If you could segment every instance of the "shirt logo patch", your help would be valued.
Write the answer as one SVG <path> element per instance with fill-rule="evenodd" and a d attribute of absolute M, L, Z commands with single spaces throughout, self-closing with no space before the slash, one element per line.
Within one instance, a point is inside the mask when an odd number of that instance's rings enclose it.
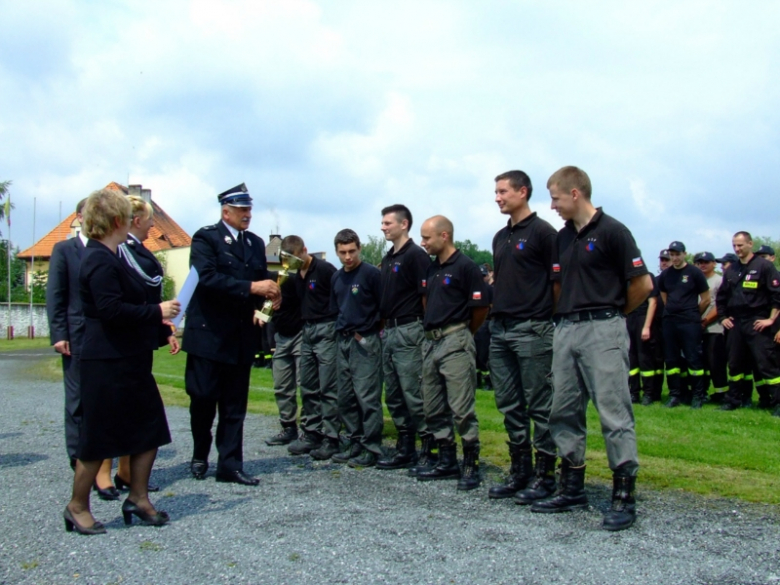
<path fill-rule="evenodd" d="M 751 275 L 749 274 L 747 275 L 746 275 L 745 279 L 746 281 L 750 281 L 751 279 Z"/>
<path fill-rule="evenodd" d="M 682 282 L 683 284 L 688 283 L 688 279 L 689 279 L 688 275 L 683 275 L 682 278 Z"/>
<path fill-rule="evenodd" d="M 427 288 L 427 280 L 422 280 L 421 282 L 421 286 L 424 288 Z"/>
<path fill-rule="evenodd" d="M 394 273 L 398 273 L 400 268 L 401 267 L 397 264 L 395 264 L 392 269 L 392 270 Z"/>
<path fill-rule="evenodd" d="M 754 281 L 746 281 L 744 282 L 743 283 L 743 288 L 756 289 L 758 288 L 758 282 Z"/>
<path fill-rule="evenodd" d="M 632 263 L 634 267 L 642 267 L 644 264 L 641 257 L 637 257 L 637 258 L 632 259 Z"/>
<path fill-rule="evenodd" d="M 472 299 L 475 300 L 481 300 L 482 296 L 480 291 L 474 291 L 472 294 Z"/>
<path fill-rule="evenodd" d="M 316 286 L 316 281 L 310 281 L 308 286 L 309 290 L 314 290 Z"/>
<path fill-rule="evenodd" d="M 450 284 L 451 282 L 452 275 L 446 274 L 442 281 L 442 282 L 445 286 Z"/>
<path fill-rule="evenodd" d="M 554 273 L 560 273 L 561 269 L 560 264 L 559 264 L 556 263 L 552 265 L 552 269 Z"/>
<path fill-rule="evenodd" d="M 587 251 L 593 251 L 595 248 L 595 246 L 593 242 L 588 242 L 585 247 Z"/>
<path fill-rule="evenodd" d="M 351 292 L 353 295 L 357 295 L 359 291 L 359 285 L 357 284 L 353 284 L 351 290 Z"/>
<path fill-rule="evenodd" d="M 224 240 L 228 245 L 232 244 L 232 240 L 230 236 L 226 236 L 225 235 Z"/>

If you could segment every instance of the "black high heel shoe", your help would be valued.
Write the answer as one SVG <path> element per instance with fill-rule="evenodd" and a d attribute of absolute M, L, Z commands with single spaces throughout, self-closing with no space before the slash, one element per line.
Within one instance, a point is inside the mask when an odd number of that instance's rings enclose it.
<path fill-rule="evenodd" d="M 93 484 L 93 491 L 97 492 L 100 499 L 108 501 L 119 500 L 120 496 L 119 492 L 116 487 L 112 486 L 104 489 L 99 487 L 95 481 Z"/>
<path fill-rule="evenodd" d="M 168 522 L 170 518 L 166 511 L 158 511 L 156 514 L 152 515 L 145 512 L 134 503 L 127 499 L 123 502 L 122 511 L 125 525 L 132 525 L 132 516 L 135 515 L 145 524 L 155 526 L 161 526 Z"/>
<path fill-rule="evenodd" d="M 67 532 L 73 532 L 74 528 L 79 534 L 86 535 L 104 534 L 107 532 L 103 524 L 97 521 L 90 527 L 84 527 L 77 522 L 68 508 L 66 507 L 63 513 L 63 515 L 65 522 L 65 528 Z"/>
<path fill-rule="evenodd" d="M 119 491 L 125 491 L 130 489 L 130 484 L 122 479 L 118 474 L 115 474 L 114 479 L 114 483 L 116 487 Z M 161 488 L 157 485 L 149 483 L 147 489 L 148 492 L 158 492 Z"/>

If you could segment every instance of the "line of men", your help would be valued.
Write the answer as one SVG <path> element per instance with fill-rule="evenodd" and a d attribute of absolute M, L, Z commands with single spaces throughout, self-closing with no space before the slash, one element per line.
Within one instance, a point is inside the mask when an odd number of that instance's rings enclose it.
<path fill-rule="evenodd" d="M 378 269 L 360 261 L 360 238 L 351 230 L 339 231 L 334 242 L 341 269 L 310 255 L 301 237 L 287 236 L 281 249 L 304 260 L 297 277 L 281 288 L 299 296 L 299 308 L 284 300 L 274 319 L 298 325 L 277 335 L 273 367 L 282 431 L 266 441 L 270 445 L 288 445 L 289 453 L 361 467 L 405 469 L 419 481 L 456 479 L 459 491 L 479 487 L 479 426 L 475 410 L 476 352 L 473 336 L 490 312 L 490 369 L 497 407 L 503 415 L 512 467 L 505 484 L 489 488 L 489 498 L 510 498 L 542 514 L 586 508 L 585 473 L 586 408 L 590 399 L 598 409 L 613 477 L 612 506 L 602 522 L 607 531 L 631 527 L 635 518 L 635 480 L 639 468 L 629 385 L 629 339 L 624 317 L 648 298 L 654 285 L 629 229 L 591 204 L 591 183 L 584 170 L 566 166 L 551 176 L 547 184 L 552 206 L 567 223 L 560 233 L 530 209 L 532 182 L 523 171 L 510 171 L 496 177 L 495 201 L 508 220 L 493 240 L 494 274 L 491 309 L 487 285 L 479 267 L 454 247 L 454 229 L 447 217 L 435 216 L 421 224 L 419 247 L 410 236 L 413 215 L 404 204 L 383 208 L 381 230 L 392 245 Z M 384 457 L 381 447 L 382 418 L 381 391 L 384 380 L 386 404 L 399 436 L 394 452 Z M 300 435 L 296 422 L 296 375 L 301 381 Z M 464 462 L 458 464 L 455 431 L 460 437 Z M 555 479 L 556 458 L 561 457 L 560 484 Z M 342 426 L 346 429 L 346 445 L 339 444 Z"/>
<path fill-rule="evenodd" d="M 669 393 L 667 407 L 673 408 L 686 403 L 696 410 L 708 402 L 719 403 L 723 411 L 752 406 L 753 382 L 759 394 L 758 408 L 773 409 L 773 416 L 780 416 L 780 336 L 777 313 L 780 308 L 779 274 L 774 265 L 775 253 L 770 246 L 762 246 L 754 254 L 752 236 L 741 230 L 732 237 L 733 252 L 718 259 L 710 252 L 700 252 L 694 255 L 692 265 L 686 261 L 686 248 L 683 242 L 675 241 L 659 254 L 661 272 L 654 282 L 654 290 L 646 302 L 628 317 L 627 324 L 631 341 L 630 356 L 630 384 L 632 403 L 642 402 L 646 406 L 661 400 L 661 389 L 665 372 Z M 716 263 L 722 264 L 722 276 L 715 271 Z M 709 395 L 710 384 L 715 392 Z"/>

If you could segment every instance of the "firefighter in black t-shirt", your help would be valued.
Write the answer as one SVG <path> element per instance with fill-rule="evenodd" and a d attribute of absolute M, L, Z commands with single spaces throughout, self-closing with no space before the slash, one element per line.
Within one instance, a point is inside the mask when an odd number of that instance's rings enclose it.
<path fill-rule="evenodd" d="M 687 363 L 688 374 L 691 379 L 693 398 L 691 404 L 692 408 L 700 408 L 707 399 L 707 392 L 702 354 L 702 335 L 701 316 L 709 306 L 710 299 L 709 286 L 701 270 L 687 263 L 685 259 L 685 247 L 682 242 L 676 241 L 670 244 L 669 249 L 672 265 L 659 276 L 659 287 L 665 307 L 664 312 L 663 329 L 669 400 L 665 406 L 676 407 L 683 403 L 684 399 L 681 386 L 681 353 Z"/>
<path fill-rule="evenodd" d="M 659 330 L 653 327 L 655 316 L 659 310 L 659 292 L 655 277 L 651 275 L 653 282 L 653 291 L 648 299 L 628 315 L 626 322 L 630 340 L 629 353 L 629 386 L 632 403 L 640 403 L 640 389 L 643 395 L 642 404 L 648 405 L 655 401 L 660 400 L 660 387 L 655 382 L 659 376 L 662 380 L 663 370 L 657 375 L 656 358 L 656 347 Z"/>
<path fill-rule="evenodd" d="M 750 374 L 753 364 L 763 383 L 762 389 L 768 396 L 774 409 L 773 416 L 780 416 L 780 361 L 775 350 L 771 330 L 780 310 L 780 276 L 772 263 L 752 253 L 752 238 L 748 232 L 737 232 L 732 239 L 733 248 L 739 259 L 739 263 L 733 263 L 724 273 L 723 281 L 717 295 L 716 303 L 724 328 L 729 331 L 727 338 L 729 357 L 729 389 L 721 409 L 732 410 L 740 407 L 744 399 L 743 392 L 744 378 Z"/>

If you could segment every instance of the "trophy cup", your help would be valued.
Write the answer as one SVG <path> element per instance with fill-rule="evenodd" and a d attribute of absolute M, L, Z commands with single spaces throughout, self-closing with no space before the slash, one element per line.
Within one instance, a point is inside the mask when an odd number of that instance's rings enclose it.
<path fill-rule="evenodd" d="M 290 271 L 296 271 L 303 266 L 304 262 L 302 259 L 295 256 L 284 251 L 280 251 L 280 258 L 282 269 L 278 271 L 277 284 L 281 287 L 284 282 L 288 279 Z M 272 300 L 266 300 L 261 310 L 257 310 L 253 313 L 256 318 L 264 323 L 268 323 L 272 318 L 274 312 Z"/>

